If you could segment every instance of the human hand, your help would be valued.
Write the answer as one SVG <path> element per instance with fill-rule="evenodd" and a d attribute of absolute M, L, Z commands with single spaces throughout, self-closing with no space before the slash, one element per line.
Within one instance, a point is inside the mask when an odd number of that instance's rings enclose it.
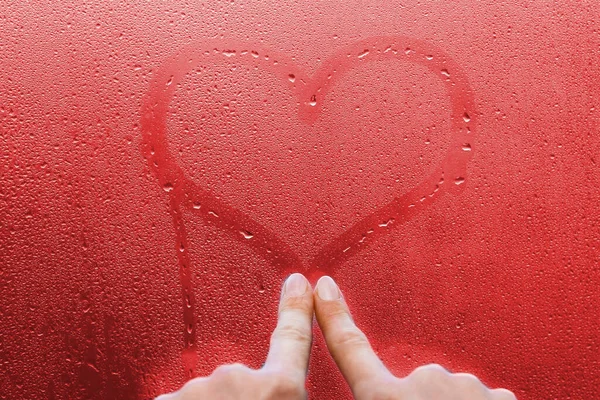
<path fill-rule="evenodd" d="M 280 301 L 278 324 L 272 335 L 270 348 L 265 365 L 257 371 L 240 364 L 220 366 L 210 376 L 191 380 L 178 391 L 171 394 L 160 396 L 156 400 L 232 399 L 282 399 L 287 400 L 306 399 L 305 382 L 312 336 L 312 317 L 313 309 L 330 352 L 357 400 L 517 400 L 510 391 L 503 389 L 490 390 L 473 375 L 464 373 L 452 374 L 439 365 L 428 365 L 417 368 L 407 377 L 399 378 L 391 374 L 374 352 L 364 334 L 355 324 L 340 290 L 332 279 L 326 276 L 319 279 L 314 292 L 302 274 L 293 274 L 286 280 Z"/>
<path fill-rule="evenodd" d="M 441 366 L 433 364 L 420 367 L 404 378 L 395 377 L 384 365 L 375 353 L 363 332 L 355 325 L 345 301 L 337 285 L 330 277 L 325 276 L 318 280 L 314 293 L 315 314 L 326 341 L 328 349 L 351 389 L 355 399 L 360 400 L 517 400 L 513 393 L 504 389 L 489 390 L 478 378 L 470 374 L 462 373 L 452 374 Z"/>
<path fill-rule="evenodd" d="M 158 397 L 154 400 L 199 400 L 203 399 L 220 400 L 254 399 L 267 400 L 275 399 L 288 400 L 298 400 L 307 398 L 305 383 L 312 340 L 313 298 L 312 287 L 302 274 L 293 274 L 284 282 L 279 307 L 278 323 L 271 337 L 269 352 L 264 366 L 256 371 L 241 364 L 224 365 L 217 368 L 210 376 L 192 379 L 176 392 Z"/>

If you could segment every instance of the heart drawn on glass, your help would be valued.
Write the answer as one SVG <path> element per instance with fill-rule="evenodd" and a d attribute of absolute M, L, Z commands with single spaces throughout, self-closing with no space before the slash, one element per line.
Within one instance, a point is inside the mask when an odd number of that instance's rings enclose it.
<path fill-rule="evenodd" d="M 185 357 L 195 352 L 196 340 L 195 312 L 189 253 L 183 250 L 188 246 L 182 210 L 189 210 L 235 237 L 252 249 L 283 274 L 301 267 L 311 277 L 317 269 L 319 274 L 331 274 L 343 262 L 402 224 L 427 207 L 447 192 L 457 193 L 464 188 L 467 163 L 471 156 L 476 124 L 473 96 L 465 75 L 456 63 L 439 49 L 421 40 L 398 36 L 369 38 L 341 48 L 310 77 L 303 73 L 289 57 L 264 50 L 247 43 L 227 41 L 208 41 L 191 44 L 181 49 L 156 70 L 148 92 L 143 100 L 141 109 L 142 153 L 155 177 L 168 194 L 176 235 L 175 250 L 178 256 L 180 280 L 182 291 L 184 326 L 184 366 L 190 375 L 195 365 L 194 356 Z M 167 142 L 167 127 L 168 109 L 177 87 L 186 74 L 201 64 L 214 62 L 217 58 L 236 56 L 236 61 L 268 71 L 281 79 L 282 84 L 288 85 L 299 101 L 298 115 L 304 123 L 311 124 L 319 117 L 321 108 L 319 101 L 334 83 L 348 71 L 365 62 L 389 59 L 406 61 L 424 66 L 443 81 L 451 106 L 451 136 L 448 151 L 438 166 L 409 191 L 397 194 L 394 199 L 352 225 L 338 236 L 330 239 L 307 264 L 274 232 L 241 211 L 229 205 L 191 180 L 178 163 Z M 252 233 L 249 241 L 247 231 Z"/>

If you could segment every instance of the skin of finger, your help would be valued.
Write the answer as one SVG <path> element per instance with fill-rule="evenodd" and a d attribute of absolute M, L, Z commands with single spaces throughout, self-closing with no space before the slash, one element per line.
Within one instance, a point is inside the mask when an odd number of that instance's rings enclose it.
<path fill-rule="evenodd" d="M 333 358 L 349 385 L 355 397 L 361 386 L 368 386 L 368 382 L 375 381 L 391 375 L 373 350 L 368 340 L 362 331 L 357 327 L 352 319 L 348 308 L 343 298 L 338 300 L 324 301 L 315 293 L 315 315 L 326 341 L 329 350 Z"/>
<path fill-rule="evenodd" d="M 200 398 L 206 395 L 206 390 L 208 386 L 209 381 L 209 377 L 198 377 L 190 380 L 182 387 L 178 391 L 162 395 L 155 398 L 154 400 L 183 400 L 196 398 Z"/>
<path fill-rule="evenodd" d="M 269 370 L 264 369 L 258 370 L 253 370 L 241 364 L 234 364 L 220 367 L 210 376 L 204 391 L 205 397 L 190 397 L 190 399 L 199 399 L 203 398 L 219 400 L 219 399 L 234 400 L 258 399 L 267 400 L 304 400 L 307 396 L 304 383 L 304 380 L 300 381 L 281 371 Z"/>
<path fill-rule="evenodd" d="M 192 379 L 185 383 L 181 389 L 175 392 L 157 397 L 155 400 L 194 400 L 208 398 L 216 400 L 222 398 L 233 399 L 237 398 L 250 390 L 254 390 L 256 386 L 261 388 L 265 385 L 259 381 L 263 378 L 255 371 L 242 364 L 237 363 L 222 365 L 215 369 L 211 375 L 207 377 L 200 377 Z"/>
<path fill-rule="evenodd" d="M 226 400 L 269 398 L 262 395 L 267 390 L 264 377 L 259 371 L 251 369 L 244 365 L 236 363 L 218 367 L 209 378 L 205 385 L 203 393 L 206 397 L 186 397 L 185 400 L 209 399 L 222 400 Z"/>
<path fill-rule="evenodd" d="M 233 400 L 251 398 L 262 398 L 261 394 L 264 392 L 265 388 L 264 378 L 259 371 L 253 370 L 242 364 L 231 364 L 218 367 L 204 383 L 204 385 L 196 390 L 190 391 L 190 395 L 181 400 L 213 399 L 218 400 L 222 399 Z M 199 392 L 204 396 L 197 396 Z"/>
<path fill-rule="evenodd" d="M 451 380 L 451 375 L 446 369 L 439 365 L 435 364 L 429 364 L 418 367 L 414 370 L 406 377 L 401 379 L 402 385 L 402 392 L 406 393 L 411 395 L 410 399 L 450 400 L 454 400 L 456 392 L 453 387 Z"/>
<path fill-rule="evenodd" d="M 506 389 L 500 388 L 502 389 L 495 389 L 491 390 L 492 396 L 491 394 L 491 399 L 496 400 L 517 400 L 517 399 L 514 393 Z"/>
<path fill-rule="evenodd" d="M 306 400 L 308 396 L 305 385 L 305 380 L 301 381 L 287 374 L 275 371 L 261 370 L 260 372 L 263 376 L 262 390 L 260 398 L 263 399 L 291 400 Z"/>
<path fill-rule="evenodd" d="M 505 389 L 488 389 L 474 376 L 470 374 L 452 374 L 440 366 L 434 365 L 426 365 L 418 368 L 405 378 L 390 378 L 377 382 L 372 382 L 362 387 L 355 395 L 356 400 L 372 400 L 376 399 L 397 400 L 517 400 L 513 393 Z"/>
<path fill-rule="evenodd" d="M 453 386 L 457 388 L 457 392 L 462 393 L 469 393 L 469 398 L 477 399 L 502 400 L 515 400 L 516 398 L 513 393 L 505 389 L 490 389 L 485 385 L 475 376 L 469 373 L 458 373 L 454 374 L 451 374 L 451 379 L 453 383 Z"/>
<path fill-rule="evenodd" d="M 417 400 L 414 396 L 414 392 L 408 392 L 401 382 L 402 380 L 391 375 L 384 377 L 378 377 L 377 379 L 369 381 L 364 381 L 356 386 L 353 393 L 355 400 Z"/>
<path fill-rule="evenodd" d="M 476 400 L 497 400 L 492 391 L 487 388 L 478 378 L 471 374 L 465 373 L 452 374 L 442 367 L 436 364 L 431 364 L 417 368 L 407 377 L 402 380 L 402 392 L 410 394 L 414 399 L 443 400 L 461 400 L 465 399 Z"/>
<path fill-rule="evenodd" d="M 295 297 L 281 296 L 277 325 L 271 337 L 269 353 L 263 369 L 267 371 L 275 371 L 290 375 L 303 383 L 306 378 L 312 342 L 312 325 L 314 309 L 313 293 L 312 288 L 307 280 L 307 290 L 303 295 Z"/>
<path fill-rule="evenodd" d="M 491 392 L 477 377 L 471 374 L 467 373 L 457 373 L 455 374 L 451 374 L 451 381 L 453 386 L 458 393 L 469 393 L 469 398 L 480 399 L 492 399 Z"/>

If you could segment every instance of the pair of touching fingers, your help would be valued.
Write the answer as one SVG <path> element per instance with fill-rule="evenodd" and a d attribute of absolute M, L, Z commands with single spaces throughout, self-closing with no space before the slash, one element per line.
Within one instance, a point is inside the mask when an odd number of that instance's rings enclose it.
<path fill-rule="evenodd" d="M 397 377 L 391 374 L 375 353 L 365 335 L 354 323 L 346 303 L 339 288 L 332 278 L 325 276 L 319 279 L 314 290 L 303 275 L 296 273 L 289 276 L 282 288 L 277 325 L 271 337 L 269 352 L 265 363 L 261 369 L 255 370 L 240 364 L 224 365 L 217 368 L 210 376 L 192 379 L 176 392 L 158 397 L 156 400 L 236 399 L 254 399 L 269 400 L 273 399 L 296 400 L 307 398 L 305 383 L 312 340 L 312 323 L 314 314 L 323 333 L 328 349 L 357 400 L 513 400 L 517 398 L 509 391 L 504 389 L 489 390 L 475 376 L 468 374 L 452 374 L 439 365 L 428 365 L 417 368 L 407 377 Z"/>

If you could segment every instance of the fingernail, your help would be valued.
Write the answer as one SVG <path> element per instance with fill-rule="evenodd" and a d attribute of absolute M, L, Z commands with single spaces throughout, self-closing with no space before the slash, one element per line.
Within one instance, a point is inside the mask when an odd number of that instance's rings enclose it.
<path fill-rule="evenodd" d="M 328 276 L 324 276 L 319 279 L 316 286 L 316 290 L 318 295 L 322 300 L 329 301 L 338 300 L 341 298 L 341 294 L 337 285 L 331 277 Z"/>
<path fill-rule="evenodd" d="M 308 287 L 307 282 L 303 275 L 298 273 L 294 273 L 288 277 L 285 283 L 284 288 L 283 294 L 287 297 L 297 297 L 302 295 L 306 292 Z"/>

